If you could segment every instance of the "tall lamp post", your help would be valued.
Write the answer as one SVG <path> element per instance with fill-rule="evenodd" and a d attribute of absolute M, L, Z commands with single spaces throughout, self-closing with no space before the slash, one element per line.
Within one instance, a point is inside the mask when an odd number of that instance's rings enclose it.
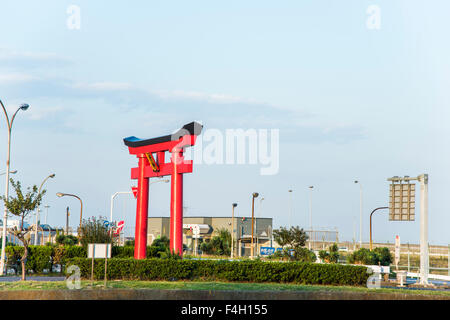
<path fill-rule="evenodd" d="M 261 199 L 260 197 L 259 212 L 259 213 L 255 221 L 255 225 L 256 243 L 256 248 L 258 253 L 259 251 L 259 245 L 258 228 L 257 224 L 258 222 L 258 216 L 260 219 L 262 212 L 262 201 L 266 199 L 263 196 Z"/>
<path fill-rule="evenodd" d="M 260 195 L 256 192 L 252 194 L 252 218 L 251 225 L 252 229 L 251 236 L 251 256 L 253 259 L 254 255 L 254 239 L 253 241 L 254 233 L 254 200 Z"/>
<path fill-rule="evenodd" d="M 232 206 L 232 224 L 231 241 L 231 258 L 234 258 L 234 236 L 235 232 L 234 223 L 234 212 L 235 206 L 236 208 L 238 204 L 237 203 L 233 203 Z"/>
<path fill-rule="evenodd" d="M 4 105 L 0 99 L 0 103 L 5 115 L 6 121 L 7 122 L 8 136 L 7 153 L 5 186 L 5 198 L 8 199 L 9 197 L 9 184 L 10 162 L 11 136 L 13 122 L 19 110 L 25 111 L 29 108 L 29 104 L 22 104 L 15 112 L 10 121 L 8 114 Z M 7 230 L 7 209 L 5 205 L 4 210 L 3 222 L 2 237 L 2 243 L 0 267 L 0 275 L 4 274 L 5 253 Z"/>
<path fill-rule="evenodd" d="M 355 184 L 359 184 L 360 188 L 360 241 L 359 239 L 360 244 L 360 248 L 362 248 L 362 226 L 363 212 L 362 195 L 362 185 L 360 181 L 356 180 L 354 182 Z"/>
<path fill-rule="evenodd" d="M 309 206 L 310 224 L 310 230 L 311 238 L 309 242 L 309 249 L 311 249 L 311 242 L 314 242 L 314 234 L 312 224 L 312 191 L 314 187 L 315 186 L 309 186 L 310 191 L 309 200 Z"/>
<path fill-rule="evenodd" d="M 122 194 L 131 194 L 134 192 L 130 191 L 121 191 L 114 193 L 111 197 L 110 214 L 110 222 L 114 221 L 113 220 L 113 209 L 114 199 L 117 195 Z M 167 183 L 171 181 L 168 179 L 163 179 L 161 180 L 152 181 L 148 184 L 150 185 L 154 183 L 162 182 Z"/>
<path fill-rule="evenodd" d="M 48 210 L 50 206 L 49 205 L 45 205 L 44 207 L 46 210 L 45 220 L 45 224 L 47 224 L 48 214 Z"/>
<path fill-rule="evenodd" d="M 72 194 L 60 193 L 55 194 L 59 197 L 68 196 L 74 197 L 78 199 L 80 202 L 81 207 L 80 210 L 80 217 L 79 232 L 78 236 L 82 235 L 81 234 L 82 218 L 83 204 L 81 198 L 75 195 Z"/>
<path fill-rule="evenodd" d="M 37 245 L 38 227 L 38 220 L 39 212 L 40 210 L 38 205 L 35 219 L 36 227 L 34 235 L 34 245 Z M 50 178 L 54 178 L 55 176 L 55 174 L 50 174 L 52 175 L 47 176 L 43 181 L 40 186 L 38 190 L 38 195 L 42 194 L 41 193 L 41 190 L 45 182 Z"/>
<path fill-rule="evenodd" d="M 288 190 L 289 194 L 290 194 L 289 201 L 289 227 L 292 227 L 292 194 L 293 190 L 289 189 L 291 190 Z"/>

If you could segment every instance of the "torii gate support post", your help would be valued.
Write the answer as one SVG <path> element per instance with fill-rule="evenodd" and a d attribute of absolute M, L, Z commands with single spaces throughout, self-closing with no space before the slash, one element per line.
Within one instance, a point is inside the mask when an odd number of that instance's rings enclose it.
<path fill-rule="evenodd" d="M 177 169 L 179 163 L 183 163 L 184 159 L 182 155 L 182 151 L 177 150 L 172 153 L 171 161 L 173 166 L 171 177 L 171 225 L 170 229 L 171 233 L 170 238 L 170 247 L 172 252 L 181 256 L 183 252 L 183 174 L 179 173 Z"/>
<path fill-rule="evenodd" d="M 135 246 L 134 259 L 146 259 L 147 234 L 148 214 L 148 196 L 149 178 L 145 177 L 146 158 L 144 154 L 138 154 L 139 162 L 138 171 L 139 169 L 137 200 L 136 216 L 135 237 Z"/>

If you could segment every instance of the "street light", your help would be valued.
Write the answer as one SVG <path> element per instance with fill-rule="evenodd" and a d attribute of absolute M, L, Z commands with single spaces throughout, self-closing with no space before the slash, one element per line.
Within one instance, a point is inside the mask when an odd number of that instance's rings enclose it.
<path fill-rule="evenodd" d="M 82 217 L 83 204 L 81 198 L 75 195 L 72 194 L 60 193 L 61 192 L 55 194 L 59 197 L 68 196 L 69 196 L 77 198 L 80 202 L 81 206 L 80 211 L 80 217 L 79 232 L 78 236 L 81 236 Z"/>
<path fill-rule="evenodd" d="M 251 256 L 253 259 L 254 255 L 254 243 L 253 239 L 254 233 L 254 199 L 258 197 L 260 195 L 256 192 L 255 191 L 252 195 L 252 216 L 251 225 L 252 229 L 251 238 Z"/>
<path fill-rule="evenodd" d="M 232 206 L 232 224 L 231 241 L 231 258 L 234 258 L 234 235 L 235 231 L 234 224 L 234 212 L 235 206 L 236 208 L 238 204 L 237 203 L 233 203 Z"/>
<path fill-rule="evenodd" d="M 360 249 L 362 246 L 362 226 L 363 212 L 362 195 L 362 185 L 360 181 L 356 180 L 354 182 L 355 184 L 359 184 L 360 188 L 360 242 Z"/>
<path fill-rule="evenodd" d="M 48 210 L 50 206 L 49 205 L 45 205 L 44 208 L 46 209 L 45 224 L 47 224 L 48 212 Z"/>
<path fill-rule="evenodd" d="M 289 189 L 291 190 L 288 190 L 289 194 L 290 194 L 289 203 L 289 227 L 292 227 L 292 194 L 293 190 Z"/>
<path fill-rule="evenodd" d="M 389 207 L 379 207 L 375 209 L 371 212 L 370 217 L 370 244 L 369 248 L 371 252 L 372 250 L 372 217 L 373 213 L 374 213 L 378 210 L 385 209 L 389 209 Z"/>
<path fill-rule="evenodd" d="M 255 227 L 256 239 L 256 243 L 257 253 L 259 249 L 259 239 L 257 229 L 258 216 L 255 221 Z M 266 199 L 263 196 L 260 200 L 259 211 L 259 217 L 261 217 L 262 207 L 262 201 Z"/>
<path fill-rule="evenodd" d="M 21 110 L 25 111 L 29 108 L 29 104 L 23 104 L 16 110 L 11 119 L 10 122 L 9 117 L 5 107 L 2 101 L 0 99 L 0 103 L 4 112 L 6 121 L 7 122 L 8 136 L 7 153 L 6 170 L 5 175 L 6 173 L 5 184 L 6 184 L 5 191 L 5 199 L 9 199 L 9 184 L 10 162 L 11 138 L 11 134 L 13 122 L 18 112 Z M 5 254 L 6 240 L 7 233 L 6 232 L 7 220 L 7 216 L 8 212 L 5 204 L 4 209 L 3 225 L 2 234 L 2 245 L 0 263 L 0 275 L 3 275 L 4 273 Z"/>
<path fill-rule="evenodd" d="M 110 222 L 114 221 L 113 220 L 113 209 L 114 199 L 117 195 L 122 194 L 131 194 L 134 192 L 130 191 L 120 191 L 115 193 L 111 196 L 110 213 Z M 171 181 L 168 179 L 161 179 L 163 180 L 150 181 L 149 185 L 150 185 L 154 183 L 163 182 L 167 183 Z"/>
<path fill-rule="evenodd" d="M 37 245 L 38 223 L 38 218 L 40 209 L 38 204 L 35 220 L 36 226 L 34 240 L 34 245 Z M 54 178 L 55 176 L 55 174 L 50 174 L 52 175 L 47 176 L 43 181 L 40 186 L 38 190 L 38 195 L 40 195 L 41 194 L 41 190 L 45 182 L 50 178 Z"/>
<path fill-rule="evenodd" d="M 310 192 L 309 202 L 309 206 L 310 224 L 310 230 L 311 238 L 309 242 L 309 249 L 311 249 L 311 242 L 315 241 L 314 240 L 314 234 L 312 224 L 312 191 L 314 187 L 315 186 L 309 186 Z"/>

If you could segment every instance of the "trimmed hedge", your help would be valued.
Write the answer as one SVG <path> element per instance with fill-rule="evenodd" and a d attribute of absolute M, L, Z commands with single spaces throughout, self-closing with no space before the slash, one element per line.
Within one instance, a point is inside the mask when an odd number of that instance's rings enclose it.
<path fill-rule="evenodd" d="M 107 275 L 108 279 L 133 280 L 194 280 L 217 281 L 260 282 L 274 282 L 308 284 L 340 285 L 365 286 L 369 275 L 366 267 L 332 264 L 334 265 L 299 262 L 274 262 L 252 261 L 204 260 L 150 259 L 138 260 L 130 258 L 113 258 L 108 260 Z M 67 267 L 74 264 L 80 268 L 82 278 L 90 279 L 92 259 L 75 258 L 67 261 Z M 95 259 L 94 264 L 94 278 L 99 279 L 104 279 L 104 259 Z"/>
<path fill-rule="evenodd" d="M 42 273 L 44 269 L 51 270 L 53 265 L 61 265 L 63 270 L 68 260 L 75 258 L 87 258 L 87 249 L 81 246 L 70 245 L 58 246 L 37 246 L 31 245 L 29 247 L 26 265 L 26 272 L 32 271 L 34 273 Z M 20 260 L 24 251 L 24 246 L 6 246 L 5 248 L 6 256 L 8 260 L 8 266 L 15 268 L 18 273 L 21 269 Z M 111 254 L 113 258 L 134 258 L 134 246 L 126 246 L 122 247 L 113 245 Z M 164 248 L 153 246 L 147 246 L 147 258 L 153 258 L 160 257 L 163 252 L 164 254 Z"/>

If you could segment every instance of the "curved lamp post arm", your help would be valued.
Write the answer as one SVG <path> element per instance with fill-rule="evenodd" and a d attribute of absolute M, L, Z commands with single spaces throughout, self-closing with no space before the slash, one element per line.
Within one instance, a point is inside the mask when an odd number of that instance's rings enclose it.
<path fill-rule="evenodd" d="M 9 116 L 8 115 L 5 107 L 2 101 L 0 99 L 0 104 L 2 107 L 3 111 L 5 115 L 6 120 L 9 132 L 11 129 L 11 125 L 9 120 Z M 17 114 L 17 111 L 16 112 Z"/>
<path fill-rule="evenodd" d="M 79 228 L 81 229 L 82 222 L 82 218 L 83 204 L 81 198 L 73 194 L 61 193 L 57 193 L 58 198 L 59 197 L 66 196 L 71 196 L 77 198 L 80 202 L 81 206 L 80 215 L 80 221 Z"/>
<path fill-rule="evenodd" d="M 385 209 L 389 209 L 389 207 L 379 207 L 375 209 L 371 212 L 370 217 L 370 251 L 372 251 L 372 215 L 378 210 Z"/>
<path fill-rule="evenodd" d="M 13 115 L 13 118 L 12 116 L 11 121 L 9 127 L 10 131 L 12 128 L 13 122 L 19 110 L 21 110 L 20 106 L 15 112 Z"/>

